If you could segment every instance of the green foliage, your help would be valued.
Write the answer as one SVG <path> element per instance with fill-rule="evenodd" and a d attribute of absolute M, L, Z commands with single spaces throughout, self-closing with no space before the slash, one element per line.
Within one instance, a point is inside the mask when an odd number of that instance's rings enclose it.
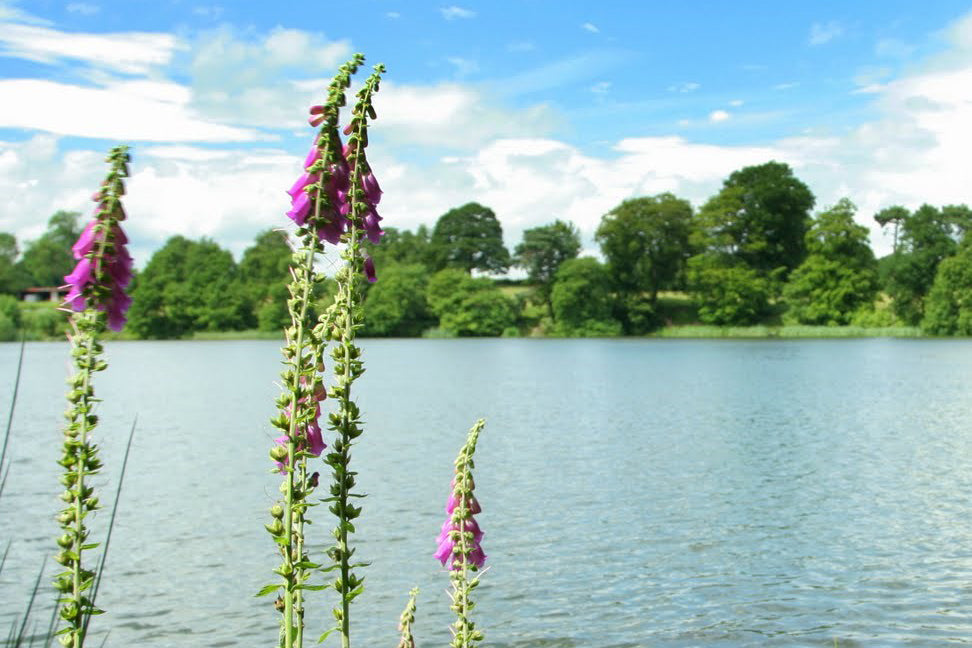
<path fill-rule="evenodd" d="M 19 285 L 15 268 L 16 262 L 19 252 L 16 239 L 11 233 L 0 232 L 0 293 L 13 293 L 26 286 Z"/>
<path fill-rule="evenodd" d="M 722 190 L 702 207 L 699 214 L 699 228 L 693 240 L 709 251 L 729 255 L 766 277 L 779 268 L 783 268 L 782 279 L 806 257 L 805 237 L 810 225 L 810 211 L 813 207 L 815 199 L 809 188 L 794 176 L 788 165 L 772 161 L 761 165 L 746 167 L 732 173 L 724 183 Z"/>
<path fill-rule="evenodd" d="M 850 323 L 851 326 L 862 328 L 879 328 L 900 327 L 901 323 L 890 308 L 885 305 L 878 305 L 870 304 L 861 307 L 858 311 L 853 314 Z"/>
<path fill-rule="evenodd" d="M 510 265 L 510 256 L 503 243 L 502 228 L 493 211 L 489 208 L 473 202 L 451 210 L 438 219 L 431 237 L 431 243 L 435 269 L 450 267 L 463 269 L 470 273 L 473 269 L 494 274 L 504 273 Z"/>
<path fill-rule="evenodd" d="M 655 304 L 659 290 L 675 287 L 682 275 L 686 261 L 690 254 L 689 238 L 692 226 L 693 211 L 689 202 L 665 192 L 656 196 L 627 200 L 603 216 L 595 236 L 606 259 L 614 289 L 626 297 L 649 292 L 651 305 Z"/>
<path fill-rule="evenodd" d="M 380 244 L 367 244 L 366 249 L 374 261 L 376 268 L 383 269 L 396 264 L 413 265 L 417 264 L 431 267 L 434 262 L 428 229 L 425 225 L 420 225 L 414 233 L 409 230 L 402 230 L 392 227 L 385 227 Z"/>
<path fill-rule="evenodd" d="M 21 325 L 21 313 L 17 300 L 10 296 L 0 294 L 0 341 L 12 341 L 17 339 Z"/>
<path fill-rule="evenodd" d="M 771 282 L 758 271 L 732 259 L 710 253 L 696 256 L 689 260 L 689 279 L 698 303 L 699 318 L 703 323 L 723 326 L 730 325 L 747 325 L 759 323 L 769 312 L 769 302 L 772 287 Z"/>
<path fill-rule="evenodd" d="M 369 289 L 364 306 L 365 313 L 363 334 L 373 336 L 420 336 L 423 331 L 435 324 L 435 320 L 430 311 L 426 299 L 426 291 L 428 284 L 428 275 L 424 266 L 415 264 L 393 265 L 381 269 L 380 280 Z M 463 277 L 468 278 L 463 272 Z"/>
<path fill-rule="evenodd" d="M 556 274 L 551 297 L 555 320 L 554 332 L 559 335 L 584 337 L 589 336 L 612 336 L 621 334 L 621 324 L 612 315 L 612 299 L 610 291 L 610 276 L 606 268 L 596 259 L 586 257 L 565 261 Z"/>
<path fill-rule="evenodd" d="M 71 247 L 80 235 L 81 231 L 78 221 L 80 214 L 76 212 L 58 211 L 49 219 L 47 231 L 38 239 L 28 243 L 19 264 L 30 284 L 37 286 L 57 286 L 64 283 L 64 276 L 72 271 L 76 262 L 72 255 Z"/>
<path fill-rule="evenodd" d="M 281 330 L 289 324 L 290 319 L 286 304 L 288 293 L 286 287 L 289 277 L 289 267 L 292 251 L 284 233 L 273 229 L 269 229 L 257 234 L 253 245 L 245 250 L 239 266 L 239 276 L 242 283 L 242 290 L 247 302 L 253 305 L 254 313 L 246 317 L 248 326 L 255 321 L 260 331 L 272 331 Z"/>
<path fill-rule="evenodd" d="M 191 241 L 181 236 L 174 236 L 149 261 L 143 272 L 136 277 L 132 289 L 133 304 L 129 314 L 129 327 L 138 336 L 144 338 L 176 338 L 198 331 L 239 330 L 251 323 L 250 308 L 238 279 L 237 267 L 230 253 L 210 240 Z"/>
<path fill-rule="evenodd" d="M 580 250 L 580 237 L 577 228 L 571 223 L 558 220 L 551 224 L 525 230 L 523 234 L 523 241 L 515 248 L 515 263 L 526 271 L 529 281 L 536 285 L 536 294 L 552 313 L 550 296 L 555 275 L 561 264 L 567 260 L 576 258 Z"/>
<path fill-rule="evenodd" d="M 877 263 L 868 244 L 868 229 L 854 222 L 855 207 L 846 197 L 830 209 L 820 214 L 807 235 L 806 242 L 809 255 L 801 265 L 792 272 L 784 289 L 784 296 L 789 306 L 788 317 L 801 324 L 830 325 L 844 325 L 849 323 L 855 312 L 862 307 L 873 303 L 878 288 Z"/>
<path fill-rule="evenodd" d="M 951 219 L 951 215 L 947 215 L 937 208 L 925 204 L 905 219 L 902 225 L 898 248 L 890 264 L 887 291 L 893 300 L 895 314 L 909 325 L 919 325 L 924 315 L 924 303 L 935 279 L 939 264 L 946 258 L 955 253 L 957 246 L 955 240 L 957 230 Z"/>
<path fill-rule="evenodd" d="M 483 278 L 473 278 L 461 270 L 448 268 L 438 272 L 428 280 L 427 299 L 431 312 L 439 318 L 439 326 L 444 335 L 473 336 L 499 336 L 509 327 L 515 326 L 517 314 L 514 300 L 507 298 L 491 280 Z"/>
<path fill-rule="evenodd" d="M 923 330 L 934 335 L 951 335 L 972 336 L 972 247 L 966 242 L 956 255 L 945 259 L 938 265 L 937 274 L 927 299 L 925 314 L 921 324 Z"/>

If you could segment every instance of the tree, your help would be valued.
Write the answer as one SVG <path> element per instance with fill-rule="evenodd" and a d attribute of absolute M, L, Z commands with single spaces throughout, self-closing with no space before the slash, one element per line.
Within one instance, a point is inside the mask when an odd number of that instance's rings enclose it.
<path fill-rule="evenodd" d="M 761 165 L 746 167 L 731 174 L 720 191 L 703 206 L 699 214 L 700 229 L 695 239 L 708 249 L 728 253 L 764 277 L 774 276 L 783 279 L 804 260 L 806 253 L 805 237 L 811 222 L 810 215 L 815 199 L 809 188 L 795 177 L 787 164 L 772 161 Z"/>
<path fill-rule="evenodd" d="M 269 229 L 257 234 L 253 245 L 245 250 L 239 266 L 239 273 L 247 301 L 253 305 L 254 311 L 248 318 L 247 326 L 255 322 L 260 331 L 273 331 L 281 329 L 290 324 L 290 316 L 286 304 L 288 297 L 287 283 L 292 252 L 285 234 L 277 230 Z"/>
<path fill-rule="evenodd" d="M 170 338 L 181 337 L 196 331 L 238 330 L 247 327 L 250 309 L 238 278 L 238 271 L 231 254 L 210 240 L 191 241 L 181 236 L 176 236 L 169 239 L 163 247 L 152 256 L 145 268 L 134 280 L 132 290 L 133 303 L 129 313 L 129 327 L 141 338 Z"/>
<path fill-rule="evenodd" d="M 887 291 L 892 298 L 895 314 L 908 324 L 914 326 L 919 325 L 924 315 L 924 301 L 934 282 L 939 264 L 946 258 L 955 253 L 957 245 L 955 240 L 957 229 L 951 219 L 938 208 L 926 204 L 904 219 L 902 224 L 898 250 L 893 256 L 888 279 Z"/>
<path fill-rule="evenodd" d="M 39 238 L 28 243 L 22 257 L 20 264 L 34 286 L 57 286 L 64 283 L 64 276 L 72 271 L 76 262 L 70 249 L 80 236 L 81 230 L 78 224 L 79 212 L 58 211 L 49 219 L 47 231 Z"/>
<path fill-rule="evenodd" d="M 689 259 L 689 280 L 698 304 L 699 319 L 704 323 L 722 326 L 731 325 L 750 325 L 759 323 L 769 312 L 769 301 L 771 294 L 771 282 L 759 272 L 733 257 L 709 252 Z"/>
<path fill-rule="evenodd" d="M 967 238 L 958 253 L 941 261 L 938 267 L 935 279 L 928 295 L 925 312 L 921 325 L 926 332 L 936 335 L 953 335 L 972 336 L 972 246 Z"/>
<path fill-rule="evenodd" d="M 410 337 L 421 336 L 422 332 L 435 325 L 435 319 L 429 309 L 426 299 L 426 291 L 428 283 L 428 274 L 426 268 L 419 264 L 393 264 L 382 269 L 380 280 L 369 288 L 364 306 L 365 315 L 363 331 L 364 335 Z"/>
<path fill-rule="evenodd" d="M 16 239 L 14 235 L 4 232 L 0 232 L 0 293 L 13 293 L 21 288 L 16 280 L 17 274 L 15 270 L 15 266 L 19 252 Z"/>
<path fill-rule="evenodd" d="M 565 261 L 560 267 L 556 275 L 551 296 L 556 324 L 554 332 L 559 335 L 584 337 L 593 336 L 608 336 L 619 335 L 622 330 L 621 323 L 612 316 L 612 298 L 610 290 L 610 276 L 606 268 L 595 259 L 586 257 Z"/>
<path fill-rule="evenodd" d="M 627 200 L 603 216 L 595 236 L 607 261 L 612 284 L 624 300 L 647 291 L 651 308 L 655 307 L 659 290 L 673 287 L 683 271 L 685 262 L 690 255 L 689 238 L 692 226 L 693 211 L 690 203 L 668 192 L 654 196 Z"/>
<path fill-rule="evenodd" d="M 430 277 L 426 294 L 430 309 L 439 319 L 439 328 L 451 334 L 461 336 L 499 336 L 508 329 L 515 326 L 517 313 L 513 300 L 503 295 L 493 282 L 485 278 L 473 278 L 463 270 L 447 268 Z"/>
<path fill-rule="evenodd" d="M 373 259 L 377 268 L 383 273 L 384 268 L 397 264 L 413 265 L 420 264 L 428 267 L 433 264 L 428 228 L 424 225 L 420 225 L 415 232 L 391 227 L 384 227 L 384 234 L 379 245 L 367 244 L 368 253 Z"/>
<path fill-rule="evenodd" d="M 895 253 L 898 248 L 898 239 L 900 226 L 910 216 L 910 212 L 902 206 L 893 206 L 884 209 L 874 215 L 874 220 L 883 228 L 890 224 L 893 224 L 893 245 L 892 249 Z"/>
<path fill-rule="evenodd" d="M 493 274 L 500 274 L 506 271 L 510 264 L 510 256 L 503 243 L 502 228 L 493 211 L 488 208 L 473 202 L 451 210 L 439 218 L 435 226 L 431 237 L 432 253 L 435 259 L 434 268 L 439 269 L 450 267 L 460 268 L 470 273 L 473 269 Z"/>
<path fill-rule="evenodd" d="M 546 306 L 553 317 L 553 311 L 550 297 L 554 278 L 560 265 L 567 260 L 576 258 L 580 250 L 580 237 L 577 228 L 571 223 L 558 220 L 551 224 L 525 230 L 523 234 L 523 240 L 515 249 L 515 264 L 527 271 L 528 278 L 536 287 L 536 293 Z"/>
<path fill-rule="evenodd" d="M 856 310 L 864 306 L 872 305 L 878 289 L 877 262 L 868 243 L 868 229 L 854 222 L 856 207 L 850 200 L 843 198 L 833 207 L 819 215 L 806 237 L 808 255 L 804 262 L 792 272 L 784 289 L 784 296 L 789 306 L 788 316 L 803 324 L 841 325 L 849 324 Z"/>

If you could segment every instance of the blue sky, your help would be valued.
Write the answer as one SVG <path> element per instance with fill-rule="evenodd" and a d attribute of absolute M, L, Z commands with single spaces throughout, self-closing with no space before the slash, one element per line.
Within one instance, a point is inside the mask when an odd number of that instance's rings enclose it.
<path fill-rule="evenodd" d="M 303 120 L 339 63 L 358 50 L 389 68 L 378 101 L 370 155 L 386 194 L 382 204 L 386 224 L 406 228 L 429 224 L 450 207 L 474 200 L 494 208 L 512 248 L 524 229 L 563 218 L 579 225 L 589 252 L 599 217 L 625 198 L 671 191 L 700 206 L 734 169 L 775 159 L 788 162 L 813 191 L 821 209 L 848 195 L 859 207 L 858 220 L 872 228 L 872 245 L 882 254 L 890 245 L 870 217 L 886 205 L 972 203 L 967 158 L 972 146 L 972 4 L 956 2 L 643 2 L 564 3 L 541 0 L 441 3 L 364 0 L 356 3 L 143 1 L 19 2 L 0 0 L 0 231 L 14 232 L 22 243 L 40 234 L 53 210 L 89 210 L 86 200 L 104 173 L 103 153 L 116 142 L 134 145 L 127 204 L 131 242 L 140 265 L 171 235 L 209 236 L 239 254 L 260 230 L 285 225 L 286 194 L 313 133 Z"/>

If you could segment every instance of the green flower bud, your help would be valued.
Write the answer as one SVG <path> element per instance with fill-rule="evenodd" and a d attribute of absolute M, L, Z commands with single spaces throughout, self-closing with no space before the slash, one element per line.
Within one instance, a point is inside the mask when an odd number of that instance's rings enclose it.
<path fill-rule="evenodd" d="M 281 462 L 288 458 L 288 448 L 284 446 L 276 445 L 270 450 L 270 456 L 274 461 Z"/>
<path fill-rule="evenodd" d="M 283 517 L 284 513 L 284 509 L 281 505 L 277 504 L 271 508 L 271 515 L 275 518 L 279 519 Z"/>

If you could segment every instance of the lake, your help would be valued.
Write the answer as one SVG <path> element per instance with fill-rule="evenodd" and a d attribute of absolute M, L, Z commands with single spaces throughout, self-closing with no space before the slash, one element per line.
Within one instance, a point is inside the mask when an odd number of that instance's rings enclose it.
<path fill-rule="evenodd" d="M 817 646 L 934 646 L 972 643 L 972 340 L 561 340 L 493 339 L 485 340 L 364 340 L 367 371 L 356 390 L 367 428 L 353 454 L 361 491 L 368 493 L 356 535 L 368 587 L 353 609 L 353 644 L 395 646 L 397 620 L 411 586 L 422 587 L 415 630 L 420 647 L 448 644 L 448 576 L 432 557 L 456 454 L 477 416 L 489 419 L 478 446 L 475 473 L 487 561 L 475 616 L 490 646 L 511 648 Z M 98 479 L 103 502 L 110 504 L 129 427 L 138 415 L 136 435 L 99 602 L 109 612 L 91 622 L 97 642 L 110 629 L 107 646 L 274 646 L 278 617 L 269 598 L 253 598 L 277 564 L 273 542 L 263 529 L 279 483 L 268 459 L 280 344 L 266 341 L 182 342 L 108 342 L 109 369 L 95 377 L 102 423 L 95 433 L 107 468 Z M 29 343 L 8 454 L 13 464 L 0 505 L 0 548 L 12 539 L 8 562 L 0 577 L 0 633 L 22 612 L 40 565 L 55 550 L 58 459 L 68 362 L 66 343 Z M 0 354 L 0 424 L 6 421 L 19 346 L 2 343 Z M 333 600 L 325 592 L 310 600 L 308 637 L 324 631 Z M 324 507 L 317 507 L 310 532 L 318 559 L 333 527 Z M 45 588 L 39 620 L 47 618 L 53 591 Z M 90 524 L 97 533 L 108 523 L 105 509 Z"/>

